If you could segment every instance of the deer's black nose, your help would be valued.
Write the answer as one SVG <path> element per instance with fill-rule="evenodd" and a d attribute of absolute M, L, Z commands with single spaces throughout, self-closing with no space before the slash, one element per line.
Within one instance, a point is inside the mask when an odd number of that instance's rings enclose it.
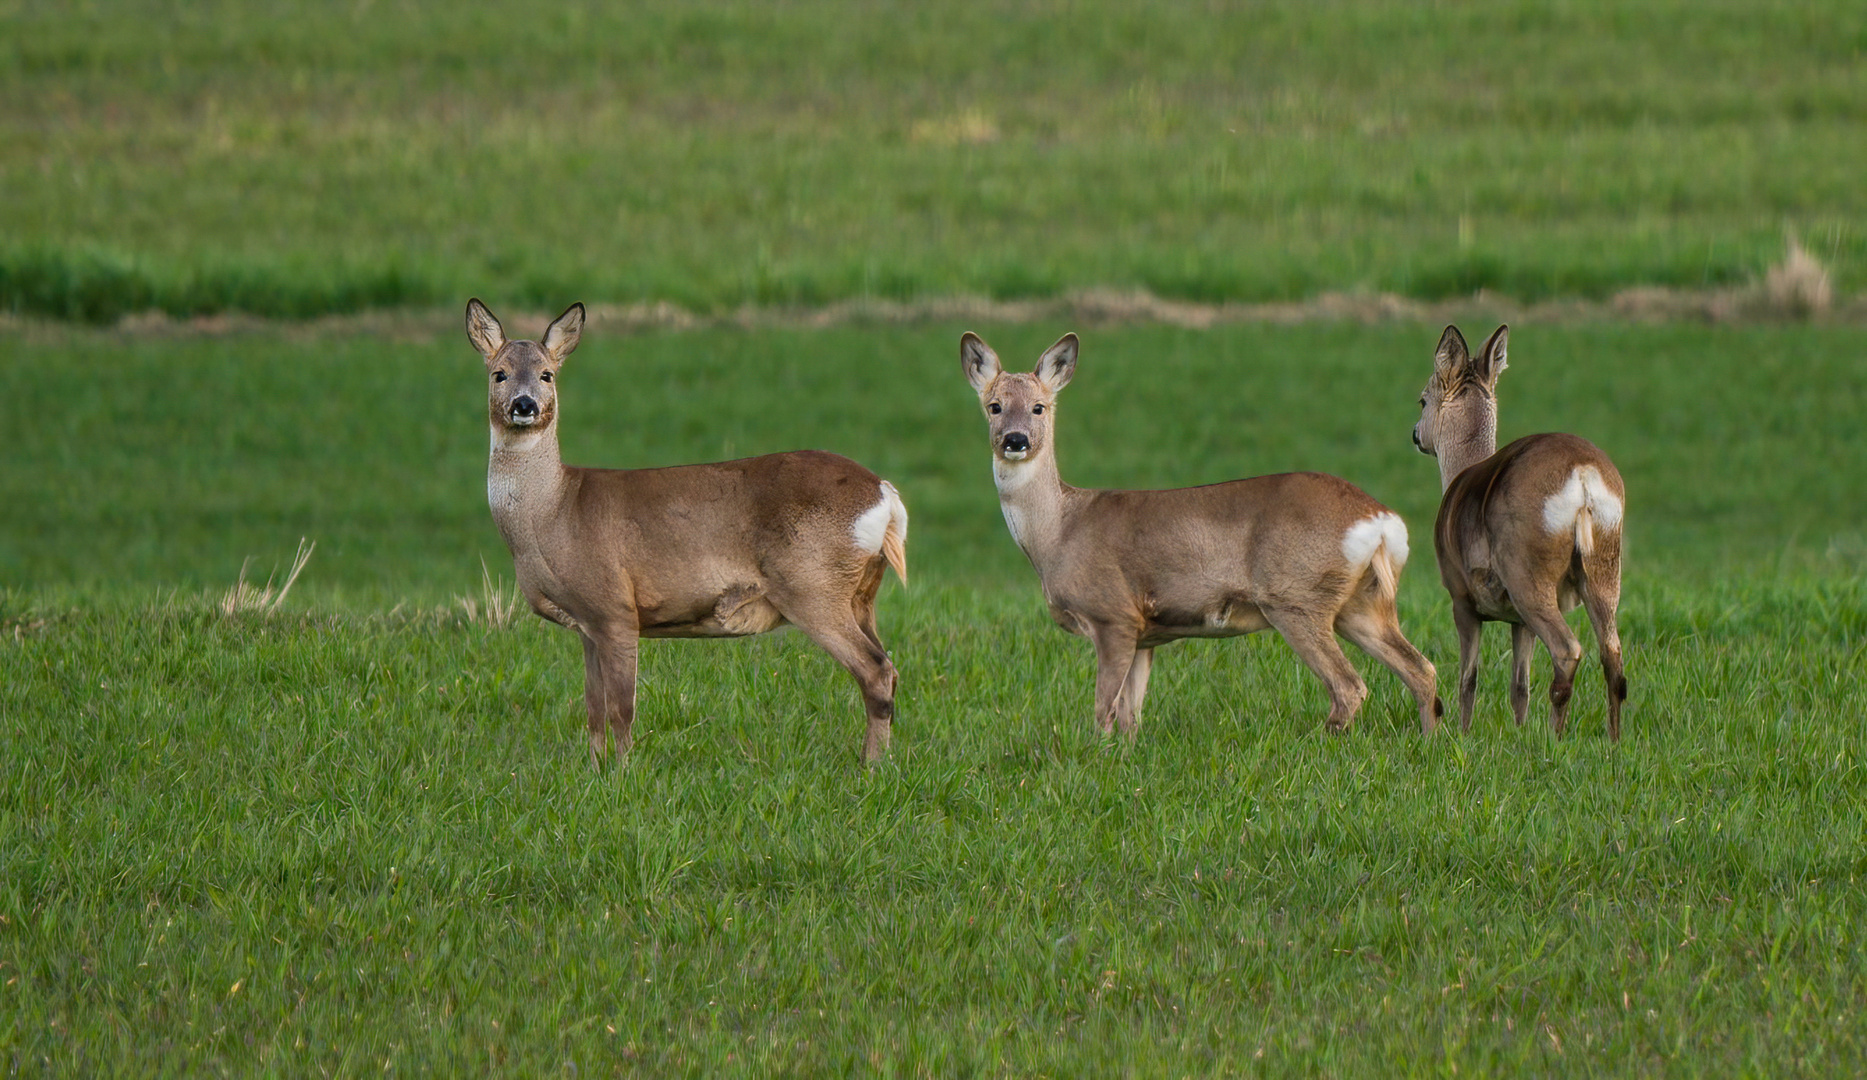
<path fill-rule="evenodd" d="M 1026 434 L 1018 432 L 1007 433 L 1003 438 L 1002 445 L 1004 451 L 1010 453 L 1018 453 L 1027 452 L 1030 448 L 1030 442 Z"/>
<path fill-rule="evenodd" d="M 1417 449 L 1421 446 L 1419 434 L 1417 428 L 1412 431 L 1412 440 Z"/>
<path fill-rule="evenodd" d="M 512 415 L 516 417 L 535 417 L 538 413 L 538 404 L 530 395 L 521 395 L 513 401 L 511 408 Z"/>

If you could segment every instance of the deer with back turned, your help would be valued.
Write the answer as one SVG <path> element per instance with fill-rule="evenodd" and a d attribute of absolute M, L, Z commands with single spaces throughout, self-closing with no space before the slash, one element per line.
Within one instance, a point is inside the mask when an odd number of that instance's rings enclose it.
<path fill-rule="evenodd" d="M 1155 648 L 1177 639 L 1229 637 L 1273 627 L 1328 688 L 1330 731 L 1347 730 L 1369 691 L 1336 640 L 1339 633 L 1394 671 L 1416 698 L 1422 730 L 1432 731 L 1441 712 L 1434 668 L 1400 631 L 1395 601 L 1398 578 L 1408 556 L 1407 532 L 1401 518 L 1347 480 L 1303 471 L 1166 491 L 1083 490 L 1061 482 L 1055 455 L 1056 399 L 1075 373 L 1079 339 L 1068 333 L 1045 352 L 1032 373 L 1006 373 L 987 343 L 969 331 L 961 338 L 961 364 L 988 422 L 994 478 L 1008 530 L 1037 572 L 1052 618 L 1065 630 L 1091 640 L 1096 656 L 1095 722 L 1102 733 L 1137 734 Z"/>
<path fill-rule="evenodd" d="M 508 340 L 495 316 L 476 298 L 466 307 L 467 336 L 485 359 L 491 436 L 487 500 L 514 562 L 519 588 L 536 613 L 577 633 L 583 646 L 590 755 L 600 765 L 608 748 L 620 759 L 630 749 L 635 715 L 638 639 L 645 637 L 735 637 L 795 625 L 849 671 L 859 686 L 867 718 L 864 759 L 874 763 L 889 747 L 897 674 L 876 632 L 875 603 L 886 565 L 905 583 L 906 508 L 893 486 L 847 458 L 817 450 L 778 453 L 726 462 L 640 469 L 566 467 L 559 452 L 557 375 L 580 339 L 585 309 L 576 303 L 553 321 L 540 341 Z"/>
<path fill-rule="evenodd" d="M 1483 623 L 1508 622 L 1512 635 L 1511 705 L 1517 724 L 1526 722 L 1534 641 L 1541 640 L 1551 656 L 1554 673 L 1549 695 L 1553 731 L 1564 732 L 1582 649 L 1562 614 L 1582 604 L 1597 637 L 1607 693 L 1609 736 L 1617 741 L 1627 688 L 1617 625 L 1625 496 L 1622 478 L 1607 454 L 1583 438 L 1563 433 L 1530 434 L 1497 450 L 1497 380 L 1507 365 L 1508 326 L 1499 326 L 1474 356 L 1456 326 L 1446 326 L 1436 351 L 1433 373 L 1421 397 L 1422 416 L 1412 432 L 1415 446 L 1438 459 L 1443 494 L 1433 534 L 1442 581 L 1450 594 L 1460 650 L 1459 699 L 1461 726 L 1468 731 L 1474 709 Z"/>

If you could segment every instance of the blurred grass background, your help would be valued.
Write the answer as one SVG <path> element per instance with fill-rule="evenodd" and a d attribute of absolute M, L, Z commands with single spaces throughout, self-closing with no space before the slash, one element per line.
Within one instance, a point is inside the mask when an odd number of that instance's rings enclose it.
<path fill-rule="evenodd" d="M 478 592 L 482 563 L 509 578 L 511 563 L 485 508 L 484 366 L 460 332 L 437 333 L 427 317 L 369 332 L 265 327 L 220 335 L 156 334 L 48 325 L 11 336 L 0 362 L 7 383 L 55 395 L 52 407 L 16 409 L 8 422 L 12 467 L 0 471 L 0 586 L 118 591 L 229 586 L 249 556 L 258 577 L 286 566 L 301 535 L 320 544 L 299 588 L 329 604 L 346 595 L 367 607 Z M 1579 431 L 1611 452 L 1628 481 L 1628 573 L 1689 581 L 1793 571 L 1858 574 L 1866 557 L 1860 503 L 1867 330 L 1854 326 L 1578 323 L 1518 325 L 1501 391 L 1500 441 L 1543 429 Z M 596 321 L 563 371 L 562 445 L 571 463 L 642 467 L 817 446 L 856 458 L 898 484 L 913 514 L 909 553 L 916 583 L 1030 586 L 1030 570 L 1005 533 L 989 472 L 985 427 L 956 359 L 960 323 L 626 333 Z M 1145 324 L 1084 328 L 1080 373 L 1060 402 L 1059 459 L 1065 480 L 1087 487 L 1171 487 L 1299 468 L 1338 473 L 1404 514 L 1416 543 L 1408 585 L 1440 598 L 1429 540 L 1439 493 L 1437 467 L 1408 441 L 1438 330 L 1412 323 L 1245 323 L 1200 330 Z M 1013 370 L 1026 370 L 1067 325 L 977 325 Z M 512 335 L 537 336 L 546 318 L 501 310 Z M 1490 324 L 1466 322 L 1469 337 L 1490 333 Z"/>
<path fill-rule="evenodd" d="M 9 0 L 0 18 L 0 309 L 99 322 L 151 308 L 179 315 L 234 310 L 284 317 L 445 302 L 476 292 L 507 303 L 671 301 L 698 311 L 966 293 L 1018 299 L 1106 285 L 1195 300 L 1304 298 L 1326 290 L 1377 290 L 1430 299 L 1489 289 L 1525 299 L 1604 296 L 1630 286 L 1717 287 L 1758 277 L 1792 229 L 1849 292 L 1863 281 L 1867 20 L 1853 2 L 1298 3 L 793 3 L 445 4 L 420 0 L 302 3 Z"/>

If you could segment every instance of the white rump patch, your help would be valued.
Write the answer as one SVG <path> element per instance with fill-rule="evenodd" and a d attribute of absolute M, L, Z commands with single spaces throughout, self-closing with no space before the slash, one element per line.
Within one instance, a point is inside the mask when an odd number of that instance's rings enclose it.
<path fill-rule="evenodd" d="M 906 540 L 908 524 L 907 511 L 895 488 L 883 480 L 880 486 L 880 501 L 855 519 L 852 525 L 852 533 L 855 544 L 861 549 L 875 555 L 881 552 L 889 525 L 893 522 L 902 541 Z"/>
<path fill-rule="evenodd" d="M 1586 506 L 1598 528 L 1610 531 L 1618 529 L 1621 521 L 1623 509 L 1621 500 L 1608 488 L 1598 470 L 1593 465 L 1582 465 L 1573 469 L 1565 485 L 1545 501 L 1542 518 L 1548 532 L 1557 533 L 1572 529 L 1579 513 Z"/>
<path fill-rule="evenodd" d="M 1395 512 L 1387 511 L 1353 523 L 1345 534 L 1342 543 L 1342 553 L 1352 567 L 1363 567 L 1371 561 L 1377 549 L 1384 545 L 1397 573 L 1406 564 L 1409 554 L 1408 534 L 1404 522 Z"/>

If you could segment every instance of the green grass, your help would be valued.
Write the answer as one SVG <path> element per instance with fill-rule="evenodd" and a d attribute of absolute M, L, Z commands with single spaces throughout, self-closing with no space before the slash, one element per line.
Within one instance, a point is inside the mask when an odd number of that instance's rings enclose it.
<path fill-rule="evenodd" d="M 1582 733 L 1562 743 L 1504 719 L 1502 670 L 1489 673 L 1477 732 L 1422 742 L 1400 686 L 1382 675 L 1356 734 L 1325 737 L 1320 692 L 1271 638 L 1174 650 L 1163 665 L 1143 738 L 1126 750 L 1091 735 L 1086 650 L 1046 625 L 1026 592 L 934 587 L 886 597 L 884 629 L 904 672 L 896 754 L 872 775 L 856 766 L 860 725 L 853 691 L 833 665 L 796 637 L 650 648 L 643 700 L 644 734 L 627 769 L 596 775 L 583 759 L 570 643 L 539 625 L 501 632 L 427 616 L 232 620 L 188 604 L 63 613 L 7 648 L 1 1043 L 28 1070 L 363 1072 L 393 1068 L 714 1072 L 1372 1073 L 1584 1071 L 1837 1076 L 1862 1067 L 1863 780 L 1857 740 L 1864 596 L 1858 583 L 1685 590 L 1647 584 L 1626 605 L 1635 696 L 1625 743 L 1602 739 L 1598 680 L 1581 683 Z M 1429 653 L 1450 655 L 1450 630 L 1417 603 L 1405 615 Z"/>
<path fill-rule="evenodd" d="M 483 375 L 452 314 L 477 293 L 527 335 L 568 302 L 672 301 L 699 311 L 969 293 L 1020 299 L 1107 285 L 1205 301 L 1303 298 L 1329 289 L 1595 298 L 1638 283 L 1720 288 L 1756 278 L 1795 231 L 1848 293 L 1863 287 L 1867 26 L 1850 3 L 1161 4 L 434 4 L 0 2 L 0 310 L 101 325 L 142 310 L 290 317 L 386 308 L 354 329 L 264 324 L 209 337 L 0 320 L 0 377 L 11 390 L 0 494 L 0 1072 L 81 1075 L 456 1073 L 1232 1075 L 1854 1075 L 1867 1063 L 1861 682 L 1867 671 L 1860 327 L 1517 324 L 1501 435 L 1573 429 L 1609 449 L 1629 483 L 1626 738 L 1607 744 L 1598 671 L 1584 668 L 1571 739 L 1534 724 L 1508 723 L 1504 635 L 1492 630 L 1474 733 L 1421 740 L 1399 682 L 1361 658 L 1373 694 L 1350 736 L 1323 735 L 1324 693 L 1273 636 L 1165 650 L 1137 744 L 1106 744 L 1091 733 L 1089 646 L 1054 629 L 994 506 L 981 421 L 956 364 L 957 324 L 622 335 L 599 318 L 564 373 L 564 449 L 578 463 L 655 466 L 813 445 L 850 454 L 898 483 L 912 510 L 912 590 L 885 587 L 880 627 L 902 672 L 894 755 L 862 771 L 858 699 L 846 676 L 798 635 L 646 646 L 637 749 L 626 769 L 586 765 L 575 644 L 528 616 L 507 628 L 469 617 L 458 600 L 511 569 L 484 507 Z M 1445 673 L 1457 650 L 1427 542 L 1437 473 L 1407 442 L 1438 326 L 1090 327 L 1060 424 L 1063 475 L 1084 486 L 1171 486 L 1302 467 L 1338 472 L 1402 512 L 1414 531 L 1402 625 Z M 319 546 L 279 615 L 226 615 L 217 602 L 238 577 L 282 576 L 301 536 Z M 1021 367 L 1067 326 L 972 326 Z"/>
<path fill-rule="evenodd" d="M 301 535 L 320 543 L 302 587 L 312 595 L 386 607 L 404 599 L 433 604 L 478 587 L 481 559 L 497 569 L 507 558 L 485 508 L 483 366 L 452 319 L 419 318 L 372 335 L 263 330 L 208 337 L 38 329 L 9 338 L 0 373 L 53 407 L 18 408 L 7 422 L 18 465 L 0 472 L 0 586 L 224 588 L 250 556 L 259 574 L 286 565 Z M 1859 571 L 1864 551 L 1857 470 L 1847 467 L 1867 405 L 1858 372 L 1867 337 L 1859 328 L 1581 325 L 1517 325 L 1511 367 L 1502 384 L 1502 440 L 1539 430 L 1577 430 L 1609 450 L 1628 477 L 1630 571 L 1705 580 L 1731 571 Z M 810 446 L 849 454 L 898 483 L 913 510 L 914 569 L 981 585 L 1025 580 L 1029 567 L 1006 538 L 989 479 L 983 425 L 957 362 L 958 323 L 791 331 L 622 334 L 596 324 L 564 371 L 564 454 L 572 463 L 652 466 Z M 1204 331 L 1138 326 L 1085 329 L 1080 376 L 1061 403 L 1064 478 L 1085 486 L 1162 487 L 1304 468 L 1338 472 L 1401 512 L 1423 545 L 1437 504 L 1437 468 L 1408 441 L 1438 327 L 1320 323 L 1300 326 L 1239 325 Z M 979 327 L 1011 368 L 1025 371 L 1064 326 Z M 538 335 L 546 321 L 498 308 L 513 334 Z M 1428 593 L 1438 590 L 1430 559 L 1408 577 Z"/>
<path fill-rule="evenodd" d="M 620 336 L 594 325 L 563 379 L 566 454 L 587 463 L 656 464 L 814 444 L 851 453 L 898 483 L 912 510 L 913 589 L 884 588 L 880 627 L 902 672 L 894 755 L 872 774 L 859 768 L 860 710 L 848 677 L 798 635 L 646 646 L 637 750 L 624 770 L 587 767 L 575 645 L 529 616 L 505 630 L 467 619 L 454 599 L 511 568 L 484 509 L 482 366 L 458 332 L 419 318 L 375 336 L 305 329 L 168 337 L 41 326 L 5 332 L 0 375 L 51 404 L 12 411 L 0 519 L 0 1063 L 22 1072 L 355 1074 L 393 1070 L 615 1073 L 1504 1074 L 1848 1075 L 1867 1062 L 1862 716 L 1867 610 L 1858 509 L 1861 329 L 1520 324 L 1504 386 L 1504 437 L 1554 426 L 1585 432 L 1613 452 L 1628 479 L 1630 554 L 1622 621 L 1632 695 L 1621 745 L 1606 743 L 1599 672 L 1584 668 L 1572 738 L 1508 722 L 1504 635 L 1492 630 L 1474 733 L 1421 740 L 1400 683 L 1361 658 L 1373 695 L 1347 738 L 1324 735 L 1325 694 L 1273 636 L 1176 646 L 1162 653 L 1139 742 L 1107 745 L 1092 734 L 1089 647 L 1054 629 L 993 505 L 981 419 L 957 366 L 957 325 Z M 1445 672 L 1457 646 L 1425 545 L 1437 473 L 1406 441 L 1438 327 L 1318 325 L 1091 329 L 1059 425 L 1064 476 L 1082 484 L 1165 486 L 1303 466 L 1347 475 L 1407 515 L 1417 550 L 1403 590 L 1403 626 Z M 280 616 L 222 616 L 215 603 L 249 556 L 282 572 L 301 534 L 320 545 Z M 1010 365 L 1028 364 L 1062 327 L 981 327 Z"/>
<path fill-rule="evenodd" d="M 1427 6 L 1376 2 L 1252 5 L 754 3 L 501 5 L 201 3 L 182 11 L 143 0 L 74 4 L 21 0 L 0 9 L 0 308 L 96 322 L 152 307 L 180 315 L 234 309 L 285 317 L 494 294 L 522 302 L 670 300 L 697 309 L 972 293 L 1019 298 L 1108 285 L 1200 300 L 1297 298 L 1332 289 L 1375 289 L 1435 299 L 1489 289 L 1520 297 L 1603 296 L 1630 285 L 1721 286 L 1752 279 L 1781 255 L 1786 226 L 1833 268 L 1838 288 L 1858 292 L 1866 271 L 1860 123 L 1867 114 L 1867 33 L 1854 4 L 1605 0 Z"/>

